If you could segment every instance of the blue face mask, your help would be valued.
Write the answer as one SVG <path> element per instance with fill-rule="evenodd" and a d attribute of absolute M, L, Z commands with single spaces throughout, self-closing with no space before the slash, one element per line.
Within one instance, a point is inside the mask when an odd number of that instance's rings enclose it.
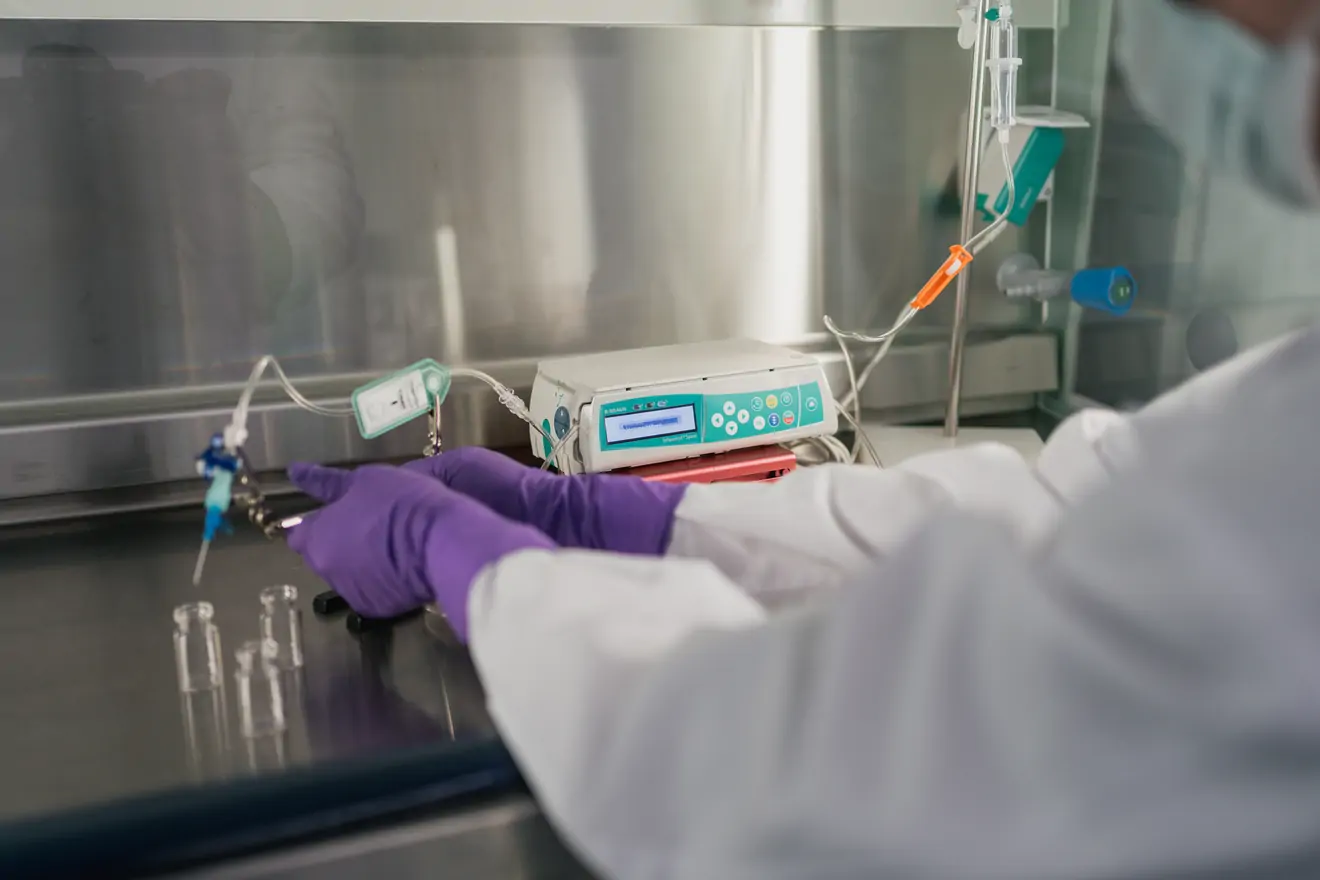
<path fill-rule="evenodd" d="M 1320 207 L 1320 172 L 1316 162 L 1317 59 L 1313 42 L 1314 28 L 1308 28 L 1285 48 L 1275 49 L 1215 15 L 1184 8 L 1165 0 L 1121 0 L 1116 49 L 1117 60 L 1136 106 L 1171 139 L 1187 159 L 1239 176 L 1276 198 L 1297 207 Z"/>

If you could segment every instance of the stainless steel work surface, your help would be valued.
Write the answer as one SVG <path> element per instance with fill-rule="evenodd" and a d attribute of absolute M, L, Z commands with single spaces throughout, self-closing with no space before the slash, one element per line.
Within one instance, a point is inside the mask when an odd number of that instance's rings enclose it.
<path fill-rule="evenodd" d="M 424 615 L 385 631 L 356 636 L 346 631 L 344 615 L 319 620 L 312 612 L 312 596 L 325 588 L 280 541 L 270 542 L 240 526 L 236 535 L 216 541 L 201 589 L 189 582 L 200 530 L 200 510 L 195 515 L 128 519 L 52 532 L 0 534 L 0 732 L 0 820 L 13 820 L 168 790 L 415 748 L 494 737 L 482 694 L 466 651 L 447 637 L 434 636 Z M 301 674 L 286 676 L 289 729 L 278 738 L 251 741 L 239 736 L 232 649 L 258 634 L 258 590 L 282 582 L 299 587 L 307 658 Z M 172 607 L 201 598 L 214 603 L 224 649 L 226 688 L 184 700 L 178 691 L 172 644 Z"/>

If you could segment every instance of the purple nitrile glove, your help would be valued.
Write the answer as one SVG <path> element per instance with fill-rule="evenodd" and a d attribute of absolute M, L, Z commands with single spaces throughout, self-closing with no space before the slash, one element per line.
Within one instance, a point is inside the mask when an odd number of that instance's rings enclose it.
<path fill-rule="evenodd" d="M 675 511 L 684 496 L 686 485 L 648 482 L 636 477 L 602 474 L 564 476 L 526 467 L 497 452 L 479 447 L 465 447 L 409 463 L 404 468 L 431 475 L 453 489 L 473 498 L 507 518 L 536 527 L 561 546 L 655 556 L 664 555 L 671 537 Z"/>
<path fill-rule="evenodd" d="M 524 549 L 554 549 L 555 543 L 533 528 L 509 521 L 470 498 L 420 474 L 386 466 L 369 466 L 351 471 L 295 463 L 288 472 L 295 486 L 328 506 L 310 514 L 289 532 L 289 545 L 361 615 L 378 618 L 395 617 L 435 600 L 460 639 L 467 640 L 467 598 L 474 580 L 483 568 L 510 554 Z"/>

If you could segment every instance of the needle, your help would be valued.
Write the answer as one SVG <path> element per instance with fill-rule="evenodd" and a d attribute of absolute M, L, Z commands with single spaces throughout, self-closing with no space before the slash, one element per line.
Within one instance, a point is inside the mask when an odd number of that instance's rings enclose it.
<path fill-rule="evenodd" d="M 203 570 L 208 554 L 211 542 L 209 538 L 204 538 L 201 544 L 193 575 L 193 586 L 199 586 L 200 584 Z"/>

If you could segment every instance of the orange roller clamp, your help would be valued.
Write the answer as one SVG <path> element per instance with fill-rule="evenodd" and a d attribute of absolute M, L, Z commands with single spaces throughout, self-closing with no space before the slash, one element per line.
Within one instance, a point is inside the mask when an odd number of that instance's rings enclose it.
<path fill-rule="evenodd" d="M 950 248 L 951 255 L 936 273 L 930 279 L 910 305 L 913 310 L 921 310 L 930 305 L 943 291 L 974 259 L 973 255 L 961 245 L 955 245 Z"/>

